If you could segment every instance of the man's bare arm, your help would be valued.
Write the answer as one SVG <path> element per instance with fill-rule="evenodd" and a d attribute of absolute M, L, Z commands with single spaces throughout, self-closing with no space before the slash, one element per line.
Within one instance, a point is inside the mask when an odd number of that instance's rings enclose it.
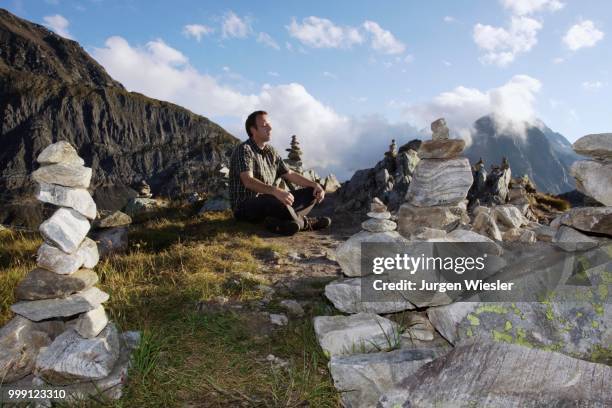
<path fill-rule="evenodd" d="M 289 205 L 293 205 L 294 198 L 292 194 L 273 186 L 268 185 L 253 177 L 252 173 L 251 171 L 248 171 L 240 173 L 240 177 L 241 181 L 246 188 L 257 193 L 273 195 L 275 197 L 284 204 Z"/>

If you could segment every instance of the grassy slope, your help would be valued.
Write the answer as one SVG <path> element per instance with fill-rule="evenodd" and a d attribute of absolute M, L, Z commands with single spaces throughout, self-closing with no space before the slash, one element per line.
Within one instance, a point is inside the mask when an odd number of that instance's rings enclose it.
<path fill-rule="evenodd" d="M 195 217 L 186 210 L 166 213 L 130 231 L 130 252 L 101 261 L 95 269 L 100 277 L 100 287 L 111 295 L 106 307 L 111 318 L 124 330 L 139 330 L 143 332 L 143 343 L 137 351 L 124 397 L 119 402 L 107 403 L 116 406 L 193 406 L 212 407 L 247 406 L 294 407 L 299 406 L 338 407 L 338 397 L 332 385 L 326 365 L 327 361 L 316 342 L 311 323 L 311 315 L 322 314 L 323 304 L 314 306 L 303 320 L 294 320 L 286 327 L 262 335 L 256 313 L 248 308 L 211 312 L 197 312 L 197 303 L 223 296 L 245 305 L 251 304 L 264 296 L 257 288 L 258 283 L 270 284 L 275 272 L 261 264 L 255 255 L 271 247 L 244 224 L 237 224 L 226 214 Z M 11 318 L 9 307 L 14 301 L 12 290 L 21 277 L 35 266 L 34 254 L 41 241 L 38 235 L 0 231 L 0 326 Z M 278 368 L 264 359 L 269 353 L 291 362 L 288 369 Z M 285 248 L 271 248 L 283 254 Z"/>

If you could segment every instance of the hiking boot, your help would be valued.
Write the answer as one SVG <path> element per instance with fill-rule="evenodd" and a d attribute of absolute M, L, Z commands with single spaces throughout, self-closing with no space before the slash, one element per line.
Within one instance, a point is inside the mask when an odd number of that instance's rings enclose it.
<path fill-rule="evenodd" d="M 264 222 L 266 229 L 271 232 L 277 234 L 289 236 L 296 234 L 300 230 L 300 226 L 296 221 L 292 220 L 281 220 L 277 218 L 273 217 L 267 217 Z"/>
<path fill-rule="evenodd" d="M 303 231 L 314 231 L 323 229 L 329 227 L 331 223 L 331 218 L 327 217 L 304 217 L 304 226 Z"/>

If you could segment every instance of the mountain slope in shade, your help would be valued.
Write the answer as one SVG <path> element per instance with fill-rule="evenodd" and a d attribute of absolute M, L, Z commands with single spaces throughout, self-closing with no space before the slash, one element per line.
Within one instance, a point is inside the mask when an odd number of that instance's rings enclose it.
<path fill-rule="evenodd" d="M 554 132 L 545 126 L 541 128 L 533 126 L 528 128 L 525 139 L 498 134 L 492 116 L 485 116 L 476 121 L 472 144 L 466 149 L 465 154 L 473 165 L 481 156 L 485 162 L 487 170 L 491 164 L 499 165 L 505 156 L 509 161 L 513 177 L 521 176 L 527 174 L 536 185 L 539 191 L 557 194 L 573 190 L 575 186 L 574 180 L 569 171 L 572 163 L 580 158 L 573 150 L 569 141 L 559 133 Z"/>
<path fill-rule="evenodd" d="M 6 10 L 0 9 L 0 116 L 2 120 L 0 133 L 0 223 L 36 225 L 40 220 L 40 206 L 33 202 L 25 206 L 34 193 L 34 185 L 29 176 L 36 167 L 35 158 L 44 147 L 59 140 L 69 141 L 93 170 L 92 189 L 100 208 L 119 206 L 130 186 L 145 178 L 155 194 L 173 197 L 193 191 L 206 192 L 208 181 L 222 162 L 227 162 L 231 150 L 239 141 L 216 124 L 179 106 L 127 91 L 75 42 L 58 36 L 45 28 L 14 16 Z"/>

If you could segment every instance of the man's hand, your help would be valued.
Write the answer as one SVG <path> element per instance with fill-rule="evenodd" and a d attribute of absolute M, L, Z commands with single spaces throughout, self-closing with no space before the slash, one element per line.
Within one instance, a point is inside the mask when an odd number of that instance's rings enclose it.
<path fill-rule="evenodd" d="M 274 193 L 273 195 L 280 201 L 284 204 L 290 206 L 293 204 L 294 200 L 294 196 L 289 192 L 283 190 L 277 189 Z"/>
<path fill-rule="evenodd" d="M 313 194 L 316 198 L 318 204 L 319 203 L 322 201 L 323 201 L 325 194 L 325 190 L 318 184 L 317 183 L 314 187 L 314 191 Z"/>

